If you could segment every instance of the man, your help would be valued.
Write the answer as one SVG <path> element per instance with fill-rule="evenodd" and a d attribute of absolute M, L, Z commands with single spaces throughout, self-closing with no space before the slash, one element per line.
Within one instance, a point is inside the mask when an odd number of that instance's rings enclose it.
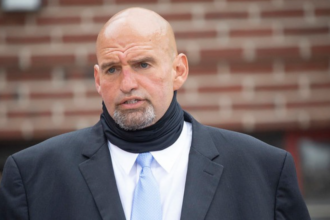
<path fill-rule="evenodd" d="M 0 219 L 61 220 L 65 219 L 94 220 L 155 219 L 174 220 L 178 219 L 189 220 L 271 220 L 305 220 L 310 219 L 308 212 L 298 188 L 293 160 L 289 153 L 266 144 L 246 135 L 201 125 L 189 114 L 182 111 L 176 100 L 176 91 L 183 85 L 188 75 L 188 62 L 185 54 L 177 54 L 176 46 L 173 32 L 168 22 L 154 12 L 139 8 L 131 8 L 120 12 L 111 18 L 99 33 L 96 45 L 98 64 L 94 68 L 94 73 L 96 88 L 104 103 L 101 119 L 95 126 L 55 137 L 11 156 L 7 160 L 0 189 Z M 146 166 L 139 162 L 147 154 L 152 164 Z M 143 191 L 139 191 L 143 181 L 150 183 Z M 153 197 L 152 203 L 145 204 L 149 197 Z"/>

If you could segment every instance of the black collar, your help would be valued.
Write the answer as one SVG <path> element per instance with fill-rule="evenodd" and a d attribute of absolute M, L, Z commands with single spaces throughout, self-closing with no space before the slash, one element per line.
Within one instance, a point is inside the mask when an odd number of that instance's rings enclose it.
<path fill-rule="evenodd" d="M 140 130 L 132 131 L 128 131 L 121 128 L 113 119 L 109 114 L 104 103 L 103 103 L 103 112 L 101 115 L 101 121 L 104 133 L 108 139 L 111 143 L 128 152 L 135 153 L 139 153 L 162 150 L 172 145 L 179 137 L 183 128 L 184 118 L 184 113 L 176 99 L 176 92 L 174 92 L 173 98 L 171 103 L 168 109 L 161 119 L 160 119 L 154 124 L 150 126 Z"/>

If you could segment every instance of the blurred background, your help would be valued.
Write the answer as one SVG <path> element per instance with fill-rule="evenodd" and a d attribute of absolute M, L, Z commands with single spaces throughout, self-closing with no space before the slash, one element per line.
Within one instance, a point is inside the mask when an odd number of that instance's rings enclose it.
<path fill-rule="evenodd" d="M 95 49 L 95 42 L 98 32 L 106 21 L 118 11 L 131 6 L 139 6 L 151 9 L 159 13 L 171 23 L 175 31 L 179 51 L 188 55 L 190 67 L 190 77 L 178 94 L 178 99 L 184 109 L 191 113 L 196 119 L 205 124 L 250 134 L 274 146 L 288 150 L 294 156 L 300 187 L 311 214 L 314 220 L 330 220 L 330 0 L 324 0 L 123 0 L 1 0 L 0 23 L 0 171 L 9 155 L 58 134 L 93 125 L 98 121 L 101 110 L 101 99 L 95 90 L 93 76 L 93 66 L 96 62 Z"/>

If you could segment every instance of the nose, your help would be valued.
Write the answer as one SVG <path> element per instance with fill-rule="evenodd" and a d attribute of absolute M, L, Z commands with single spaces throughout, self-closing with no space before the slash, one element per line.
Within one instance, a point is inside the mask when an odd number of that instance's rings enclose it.
<path fill-rule="evenodd" d="M 135 77 L 136 77 L 135 73 L 129 68 L 123 68 L 121 78 L 120 90 L 124 93 L 129 93 L 133 90 L 137 89 L 138 85 L 138 84 Z"/>

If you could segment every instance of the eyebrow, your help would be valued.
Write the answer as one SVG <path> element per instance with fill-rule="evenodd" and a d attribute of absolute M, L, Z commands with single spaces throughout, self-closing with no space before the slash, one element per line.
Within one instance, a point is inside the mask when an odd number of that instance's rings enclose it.
<path fill-rule="evenodd" d="M 156 63 L 156 61 L 153 57 L 147 56 L 148 57 L 143 57 L 130 60 L 127 62 L 130 64 L 142 63 L 143 62 Z"/>
<path fill-rule="evenodd" d="M 106 70 L 112 66 L 117 65 L 120 63 L 118 62 L 108 62 L 104 63 L 101 65 L 101 69 L 102 71 Z"/>
<path fill-rule="evenodd" d="M 156 63 L 156 61 L 153 57 L 147 56 L 149 57 L 143 57 L 130 60 L 128 62 L 130 65 L 138 63 L 147 62 L 152 63 Z M 119 62 L 115 62 L 112 61 L 104 63 L 101 65 L 101 70 L 104 71 L 113 66 L 119 65 L 121 63 Z"/>

